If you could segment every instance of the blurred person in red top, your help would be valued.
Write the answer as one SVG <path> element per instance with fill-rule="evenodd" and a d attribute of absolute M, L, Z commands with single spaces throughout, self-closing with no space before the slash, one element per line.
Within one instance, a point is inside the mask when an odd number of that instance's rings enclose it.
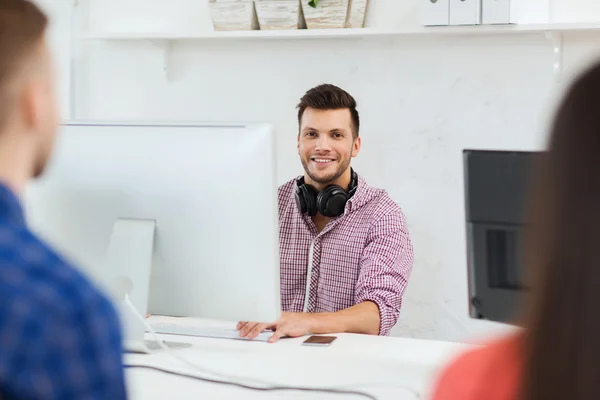
<path fill-rule="evenodd" d="M 531 290 L 519 324 L 523 330 L 460 356 L 442 372 L 434 389 L 433 400 L 543 400 L 554 399 L 585 400 L 600 399 L 600 290 L 600 62 L 585 70 L 570 86 L 556 113 L 549 141 L 548 151 L 541 156 L 532 181 L 534 189 L 530 198 L 528 221 L 529 225 L 526 247 L 526 262 Z"/>

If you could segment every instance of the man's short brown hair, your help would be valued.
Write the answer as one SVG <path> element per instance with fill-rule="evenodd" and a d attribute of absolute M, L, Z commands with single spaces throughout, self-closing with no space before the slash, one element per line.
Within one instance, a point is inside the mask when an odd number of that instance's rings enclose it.
<path fill-rule="evenodd" d="M 322 84 L 311 89 L 301 98 L 300 102 L 297 106 L 298 110 L 298 123 L 301 127 L 302 116 L 307 108 L 311 108 L 319 110 L 326 110 L 349 109 L 351 116 L 353 127 L 353 137 L 356 139 L 359 135 L 359 130 L 360 122 L 358 112 L 356 108 L 357 104 L 354 98 L 344 90 L 332 84 Z"/>
<path fill-rule="evenodd" d="M 12 108 L 11 100 L 11 84 L 15 77 L 22 68 L 28 57 L 32 55 L 43 39 L 48 23 L 48 18 L 35 4 L 28 0 L 0 0 L 0 126 L 4 125 Z"/>

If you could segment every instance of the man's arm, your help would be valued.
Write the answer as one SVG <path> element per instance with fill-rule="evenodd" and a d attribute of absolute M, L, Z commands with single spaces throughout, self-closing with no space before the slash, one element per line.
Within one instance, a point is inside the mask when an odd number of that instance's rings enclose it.
<path fill-rule="evenodd" d="M 388 335 L 398 318 L 403 295 L 413 266 L 413 248 L 402 212 L 394 212 L 383 216 L 373 224 L 361 261 L 361 268 L 355 292 L 356 305 L 340 311 L 331 313 L 283 313 L 279 321 L 268 324 L 240 322 L 237 327 L 242 337 L 254 338 L 265 329 L 275 330 L 272 342 L 283 336 L 301 336 L 308 333 L 323 334 L 346 332 L 378 335 Z"/>
<path fill-rule="evenodd" d="M 370 232 L 367 245 L 364 250 L 361 262 L 361 269 L 355 292 L 356 303 L 371 301 L 377 305 L 380 318 L 379 317 L 378 335 L 387 335 L 398 320 L 403 297 L 413 266 L 413 247 L 406 224 L 405 218 L 401 211 L 396 211 L 385 215 L 379 218 L 373 225 Z"/>
<path fill-rule="evenodd" d="M 240 336 L 252 339 L 265 330 L 273 330 L 274 334 L 269 341 L 274 342 L 284 336 L 297 337 L 310 333 L 319 334 L 340 333 L 342 332 L 372 334 L 376 335 L 379 331 L 380 321 L 380 314 L 377 305 L 369 300 L 338 312 L 326 313 L 320 313 L 284 312 L 279 320 L 271 324 L 246 322 L 240 322 L 237 327 L 240 332 Z"/>
<path fill-rule="evenodd" d="M 5 346 L 0 349 L 0 395 L 5 394 L 10 398 L 21 399 L 33 398 L 46 400 L 62 398 L 110 399 L 121 400 L 126 399 L 126 393 L 121 350 L 121 336 L 116 315 L 110 304 L 100 297 L 74 304 L 62 305 L 63 309 L 58 311 L 59 304 L 49 306 L 36 304 L 24 297 L 19 297 L 8 310 L 9 314 L 3 316 L 0 326 L 0 339 L 4 339 Z"/>
<path fill-rule="evenodd" d="M 308 314 L 312 319 L 310 332 L 317 334 L 324 334 L 341 332 L 367 334 L 371 334 L 375 335 L 379 333 L 380 319 L 379 309 L 376 303 L 369 301 L 364 302 L 340 311 L 331 313 L 322 313 Z"/>
<path fill-rule="evenodd" d="M 397 321 L 403 296 L 413 265 L 413 249 L 406 226 L 405 219 L 401 212 L 394 212 L 383 216 L 373 224 L 361 260 L 361 267 L 355 293 L 355 306 L 333 313 L 320 313 L 314 314 L 310 326 L 313 333 L 329 333 L 340 332 L 387 335 Z"/>

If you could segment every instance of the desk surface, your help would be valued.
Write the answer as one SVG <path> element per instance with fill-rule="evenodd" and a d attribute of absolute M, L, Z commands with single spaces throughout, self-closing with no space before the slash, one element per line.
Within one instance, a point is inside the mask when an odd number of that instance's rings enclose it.
<path fill-rule="evenodd" d="M 307 337 L 280 340 L 274 344 L 252 341 L 160 335 L 165 341 L 191 343 L 192 347 L 175 350 L 176 354 L 207 370 L 222 374 L 230 374 L 268 382 L 277 385 L 293 386 L 342 387 L 347 390 L 355 390 L 367 392 L 378 399 L 418 399 L 412 391 L 420 393 L 422 399 L 427 398 L 432 383 L 440 367 L 457 353 L 472 347 L 466 344 L 404 338 L 348 334 L 335 334 L 338 338 L 330 347 L 313 347 L 300 345 Z M 204 382 L 145 369 L 127 369 L 127 379 L 131 399 L 226 399 L 238 398 L 251 399 L 362 399 L 357 396 L 328 394 L 308 392 L 262 392 Z M 147 355 L 129 354 L 124 358 L 127 364 L 152 366 L 195 375 L 214 377 L 193 368 L 163 351 Z M 207 320 L 191 319 L 173 319 L 152 316 L 150 320 L 233 327 L 235 323 L 227 324 Z"/>

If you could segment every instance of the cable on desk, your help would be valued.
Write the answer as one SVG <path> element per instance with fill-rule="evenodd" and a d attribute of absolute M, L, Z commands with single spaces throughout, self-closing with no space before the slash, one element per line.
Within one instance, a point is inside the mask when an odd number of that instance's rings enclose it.
<path fill-rule="evenodd" d="M 402 389 L 411 393 L 418 399 L 422 398 L 416 390 L 406 386 L 387 383 L 367 383 L 351 385 L 345 385 L 342 387 L 318 388 L 282 386 L 267 382 L 258 379 L 238 376 L 231 374 L 224 374 L 209 370 L 193 363 L 177 355 L 163 342 L 130 300 L 128 294 L 125 294 L 125 303 L 133 313 L 150 332 L 161 348 L 174 358 L 202 372 L 215 376 L 221 376 L 221 380 L 194 375 L 176 372 L 156 367 L 144 365 L 126 365 L 125 368 L 137 368 L 153 370 L 177 376 L 200 380 L 201 381 L 220 384 L 253 390 L 262 391 L 298 391 L 353 395 L 364 397 L 371 400 L 378 400 L 374 396 L 365 392 L 351 390 L 345 389 L 354 386 L 389 386 Z M 264 387 L 256 386 L 234 382 L 234 378 L 241 381 L 250 381 L 265 385 Z"/>
<path fill-rule="evenodd" d="M 254 378 L 239 376 L 232 374 L 225 374 L 214 371 L 191 362 L 188 360 L 175 354 L 158 336 L 154 330 L 131 301 L 128 294 L 125 294 L 125 303 L 151 334 L 159 346 L 175 359 L 205 374 L 215 376 L 225 381 L 234 381 L 232 380 L 251 382 L 256 385 L 275 386 L 277 385 L 274 383 Z"/>
<path fill-rule="evenodd" d="M 361 387 L 362 388 L 370 386 L 385 387 L 389 387 L 402 390 L 408 392 L 413 395 L 415 399 L 419 400 L 423 398 L 417 390 L 410 387 L 410 386 L 388 382 L 365 382 L 367 383 L 355 384 L 350 384 L 342 386 L 335 386 L 331 389 L 344 388 L 353 388 L 351 387 L 357 388 Z"/>
<path fill-rule="evenodd" d="M 233 382 L 196 376 L 195 375 L 177 372 L 153 366 L 143 365 L 125 364 L 124 368 L 135 368 L 152 370 L 164 373 L 181 377 L 199 380 L 204 382 L 236 387 L 250 390 L 261 391 L 294 391 L 309 392 L 326 393 L 338 395 L 349 395 L 360 396 L 370 400 L 378 400 L 375 396 L 364 392 L 356 391 L 335 389 L 317 388 L 282 386 L 259 387 Z"/>

